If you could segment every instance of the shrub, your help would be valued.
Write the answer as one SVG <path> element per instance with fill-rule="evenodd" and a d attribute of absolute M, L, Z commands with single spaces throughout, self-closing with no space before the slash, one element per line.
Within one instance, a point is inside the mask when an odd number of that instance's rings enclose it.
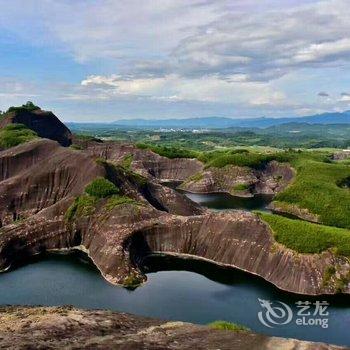
<path fill-rule="evenodd" d="M 132 290 L 139 286 L 142 282 L 142 279 L 135 274 L 131 273 L 133 274 L 131 274 L 125 278 L 123 282 L 123 286 L 128 289 L 132 289 Z"/>
<path fill-rule="evenodd" d="M 237 184 L 233 186 L 233 190 L 236 191 L 244 191 L 249 189 L 249 185 L 244 183 L 239 183 L 241 184 Z"/>
<path fill-rule="evenodd" d="M 119 189 L 111 182 L 108 180 L 104 178 L 101 177 L 94 180 L 85 188 L 85 192 L 91 196 L 99 198 L 106 198 L 119 193 Z"/>
<path fill-rule="evenodd" d="M 105 207 L 107 210 L 111 210 L 120 205 L 128 204 L 132 204 L 136 205 L 141 204 L 131 198 L 126 196 L 114 195 L 108 199 L 106 204 Z"/>
<path fill-rule="evenodd" d="M 92 197 L 87 195 L 84 195 L 77 197 L 74 202 L 68 209 L 65 215 L 65 219 L 68 221 L 72 221 L 73 219 L 77 217 L 88 216 L 92 214 L 95 209 L 97 202 L 98 201 L 96 197 Z"/>
<path fill-rule="evenodd" d="M 336 272 L 336 268 L 333 266 L 328 266 L 325 270 L 323 276 L 322 284 L 324 287 L 328 286 L 329 283 L 334 276 L 335 276 Z"/>
<path fill-rule="evenodd" d="M 28 128 L 22 124 L 9 124 L 0 130 L 0 148 L 7 149 L 32 140 L 38 137 L 36 133 Z"/>
<path fill-rule="evenodd" d="M 29 101 L 27 103 L 22 105 L 23 106 L 15 107 L 13 106 L 9 108 L 7 112 L 20 111 L 33 111 L 38 110 L 41 108 L 37 106 L 33 103 L 34 102 Z"/>
<path fill-rule="evenodd" d="M 105 158 L 99 157 L 95 159 L 95 162 L 99 165 L 104 166 L 102 167 L 106 167 L 110 164 L 108 162 Z"/>
<path fill-rule="evenodd" d="M 135 145 L 140 149 L 147 149 L 162 156 L 172 159 L 177 158 L 196 158 L 199 154 L 198 152 L 185 148 L 180 148 L 176 147 L 166 146 L 151 145 L 142 143 L 139 143 Z"/>
<path fill-rule="evenodd" d="M 208 326 L 211 328 L 219 330 L 228 330 L 238 332 L 249 332 L 250 330 L 250 329 L 242 325 L 237 324 L 225 321 L 218 320 L 211 323 Z"/>
<path fill-rule="evenodd" d="M 133 160 L 133 155 L 129 154 L 131 155 L 126 155 L 122 160 L 120 163 L 121 166 L 126 169 L 129 170 L 131 169 L 131 165 Z"/>

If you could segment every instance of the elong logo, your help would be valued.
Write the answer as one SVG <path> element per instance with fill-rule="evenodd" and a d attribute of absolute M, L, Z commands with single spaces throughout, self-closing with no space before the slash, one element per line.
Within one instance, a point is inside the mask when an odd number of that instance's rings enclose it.
<path fill-rule="evenodd" d="M 258 299 L 261 305 L 265 310 L 258 313 L 258 317 L 261 323 L 267 327 L 272 328 L 276 325 L 284 325 L 290 323 L 293 317 L 293 313 L 291 309 L 288 305 L 284 303 L 279 301 L 275 302 L 272 302 L 268 300 Z"/>
<path fill-rule="evenodd" d="M 313 303 L 309 301 L 299 301 L 295 303 L 298 309 L 297 316 L 294 321 L 297 326 L 319 326 L 323 328 L 328 328 L 328 316 L 330 312 L 326 311 L 330 304 L 326 301 L 317 301 Z M 294 314 L 290 306 L 280 301 L 274 301 L 259 299 L 258 300 L 263 310 L 258 312 L 258 319 L 263 325 L 269 328 L 286 325 L 292 322 Z"/>

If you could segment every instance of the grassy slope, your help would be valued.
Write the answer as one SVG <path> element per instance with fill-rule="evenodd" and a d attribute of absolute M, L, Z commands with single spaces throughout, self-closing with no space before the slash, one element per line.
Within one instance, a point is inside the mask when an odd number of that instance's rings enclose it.
<path fill-rule="evenodd" d="M 234 165 L 244 167 L 244 166 L 249 167 L 255 169 L 260 169 L 264 167 L 269 161 L 276 160 L 282 162 L 286 162 L 290 160 L 291 156 L 290 152 L 274 152 L 270 153 L 266 152 L 261 153 L 257 152 L 250 152 L 244 149 L 234 149 L 236 150 L 215 151 L 209 152 L 205 152 L 199 155 L 198 159 L 206 164 L 206 168 L 211 167 L 221 168 L 230 165 Z"/>
<path fill-rule="evenodd" d="M 65 215 L 66 220 L 69 222 L 77 218 L 92 215 L 99 203 L 103 202 L 104 208 L 105 210 L 109 211 L 118 206 L 127 204 L 140 205 L 140 203 L 127 196 L 120 194 L 120 189 L 107 179 L 99 177 L 86 186 L 84 194 L 75 198 L 73 204 L 68 209 Z"/>
<path fill-rule="evenodd" d="M 311 213 L 319 215 L 322 223 L 326 225 L 346 228 L 350 228 L 350 189 L 339 186 L 343 179 L 350 178 L 350 168 L 348 164 L 332 162 L 329 161 L 330 152 L 326 150 L 314 151 L 306 151 L 298 152 L 294 151 L 266 153 L 246 152 L 243 150 L 233 151 L 216 151 L 203 153 L 199 159 L 206 163 L 206 167 L 223 167 L 229 164 L 240 166 L 247 166 L 254 169 L 263 168 L 266 163 L 272 160 L 276 160 L 280 162 L 289 162 L 295 169 L 297 173 L 296 178 L 292 184 L 285 190 L 276 196 L 275 200 L 281 203 L 286 203 L 296 205 L 300 208 L 308 209 Z"/>
<path fill-rule="evenodd" d="M 276 241 L 291 249 L 301 253 L 319 253 L 328 249 L 332 249 L 338 254 L 350 257 L 350 230 L 310 223 L 302 220 L 294 220 L 277 215 L 269 214 L 262 212 L 258 212 L 258 214 L 272 229 Z"/>
<path fill-rule="evenodd" d="M 285 190 L 276 196 L 276 200 L 283 203 L 295 204 L 299 207 L 308 209 L 311 213 L 319 215 L 322 223 L 326 225 L 348 228 L 350 228 L 350 190 L 346 188 L 341 188 L 338 184 L 344 179 L 350 176 L 350 167 L 344 164 L 334 163 L 326 163 L 322 161 L 322 153 L 315 153 L 307 156 L 304 154 L 292 160 L 292 164 L 297 172 L 296 180 Z"/>
<path fill-rule="evenodd" d="M 172 159 L 177 158 L 195 158 L 200 154 L 196 151 L 190 149 L 174 147 L 175 146 L 162 146 L 147 144 L 139 143 L 138 142 L 137 147 L 141 149 L 147 149 L 153 151 L 153 152 L 165 157 Z"/>
<path fill-rule="evenodd" d="M 10 124 L 0 130 L 0 148 L 5 149 L 13 147 L 18 145 L 32 140 L 38 137 L 36 133 L 28 128 L 24 125 L 20 124 Z"/>
<path fill-rule="evenodd" d="M 249 332 L 250 330 L 250 329 L 242 325 L 237 324 L 225 321 L 220 320 L 210 323 L 208 326 L 211 328 L 219 330 L 228 330 L 238 332 Z"/>

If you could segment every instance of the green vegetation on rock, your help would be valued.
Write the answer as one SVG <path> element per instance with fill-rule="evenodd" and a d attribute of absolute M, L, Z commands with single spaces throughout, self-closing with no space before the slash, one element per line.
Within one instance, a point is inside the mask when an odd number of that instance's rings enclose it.
<path fill-rule="evenodd" d="M 130 289 L 134 289 L 139 286 L 142 282 L 142 280 L 135 274 L 131 274 L 125 278 L 123 282 L 123 286 L 126 288 Z"/>
<path fill-rule="evenodd" d="M 91 196 L 99 198 L 106 198 L 119 193 L 119 190 L 116 185 L 115 185 L 107 179 L 101 177 L 94 180 L 85 188 L 85 192 Z"/>
<path fill-rule="evenodd" d="M 344 188 L 338 185 L 350 176 L 350 167 L 340 163 L 328 163 L 324 162 L 325 156 L 322 152 L 305 152 L 295 157 L 291 162 L 297 173 L 295 181 L 282 192 L 277 195 L 275 199 L 279 202 L 292 204 L 296 204 L 301 209 L 308 209 L 310 213 L 319 215 L 321 222 L 326 225 L 346 228 L 350 228 L 350 192 L 348 188 Z"/>
<path fill-rule="evenodd" d="M 249 332 L 250 330 L 248 327 L 241 325 L 225 321 L 220 320 L 216 321 L 215 321 L 207 325 L 211 328 L 219 330 L 228 330 L 238 332 Z"/>
<path fill-rule="evenodd" d="M 68 209 L 65 215 L 65 219 L 69 222 L 77 218 L 92 215 L 98 206 L 108 211 L 110 211 L 120 205 L 128 204 L 139 205 L 142 204 L 129 197 L 120 194 L 118 187 L 108 180 L 101 177 L 92 181 L 85 189 L 85 194 L 77 197 L 73 203 Z"/>
<path fill-rule="evenodd" d="M 249 189 L 249 185 L 244 183 L 241 183 L 234 185 L 233 188 L 234 191 L 245 191 Z"/>
<path fill-rule="evenodd" d="M 341 276 L 341 277 L 336 279 L 335 284 L 335 288 L 337 293 L 344 293 L 344 292 L 349 284 L 350 282 L 350 272 L 349 272 L 345 275 Z"/>
<path fill-rule="evenodd" d="M 75 150 L 79 150 L 77 151 L 83 150 L 83 146 L 82 148 L 81 146 L 76 144 L 71 144 L 73 145 L 69 146 L 69 148 Z"/>
<path fill-rule="evenodd" d="M 275 240 L 285 246 L 300 253 L 320 253 L 329 249 L 330 249 L 339 255 L 350 257 L 350 230 L 316 224 L 300 220 L 291 219 L 277 215 L 261 212 L 257 212 L 261 219 L 269 225 L 273 233 Z"/>
<path fill-rule="evenodd" d="M 182 148 L 167 146 L 160 146 L 141 143 L 137 143 L 137 147 L 141 149 L 147 149 L 162 156 L 172 159 L 177 158 L 196 158 L 199 154 L 199 153 L 193 150 Z"/>
<path fill-rule="evenodd" d="M 268 163 L 274 160 L 281 162 L 287 162 L 291 159 L 291 155 L 287 152 L 278 152 L 270 154 L 268 153 L 263 153 L 249 152 L 245 150 L 231 150 L 229 151 L 217 151 L 205 153 L 198 157 L 198 159 L 205 162 L 206 168 L 213 167 L 222 168 L 228 165 L 233 165 L 243 167 L 247 167 L 255 169 L 261 169 L 265 167 Z"/>
<path fill-rule="evenodd" d="M 29 101 L 27 103 L 22 105 L 23 106 L 15 107 L 13 106 L 8 109 L 7 112 L 13 112 L 30 111 L 40 110 L 40 107 L 36 106 L 33 102 Z"/>
<path fill-rule="evenodd" d="M 138 205 L 142 204 L 138 202 L 129 197 L 125 196 L 118 195 L 114 195 L 109 198 L 108 199 L 105 205 L 105 207 L 107 210 L 111 210 L 120 205 L 129 204 Z"/>
<path fill-rule="evenodd" d="M 32 140 L 38 137 L 36 133 L 28 128 L 22 124 L 9 124 L 0 130 L 0 148 L 7 149 Z"/>
<path fill-rule="evenodd" d="M 65 219 L 69 222 L 78 217 L 88 216 L 92 214 L 94 212 L 98 199 L 95 197 L 87 195 L 84 195 L 77 197 L 73 203 L 68 209 L 65 215 Z"/>
<path fill-rule="evenodd" d="M 336 273 L 336 268 L 333 266 L 328 266 L 325 270 L 323 276 L 322 284 L 324 288 L 325 287 L 328 286 L 331 281 L 332 277 L 333 279 Z"/>
<path fill-rule="evenodd" d="M 186 184 L 188 182 L 197 182 L 201 181 L 204 177 L 203 173 L 202 172 L 198 172 L 200 173 L 197 173 L 193 175 L 186 180 Z"/>
<path fill-rule="evenodd" d="M 130 155 L 126 155 L 119 164 L 124 168 L 128 170 L 132 169 L 131 168 L 131 166 L 133 159 L 133 155 L 129 154 Z"/>

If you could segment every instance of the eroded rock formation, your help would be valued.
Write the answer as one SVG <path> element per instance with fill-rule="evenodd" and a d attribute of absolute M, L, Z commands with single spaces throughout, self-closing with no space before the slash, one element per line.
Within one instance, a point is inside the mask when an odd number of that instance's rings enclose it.
<path fill-rule="evenodd" d="M 168 322 L 121 313 L 94 310 L 90 311 L 66 307 L 51 308 L 45 307 L 36 308 L 11 307 L 0 309 L 0 347 L 4 349 L 105 349 L 117 349 L 132 350 L 145 349 L 164 350 L 168 349 L 229 350 L 263 350 L 278 349 L 291 350 L 295 349 L 312 350 L 340 350 L 346 348 L 312 342 L 266 336 L 249 332 L 238 332 L 217 330 L 204 326 L 181 322 Z"/>
<path fill-rule="evenodd" d="M 327 266 L 337 266 L 338 274 L 349 270 L 348 261 L 329 252 L 314 255 L 298 254 L 279 245 L 274 240 L 270 228 L 252 213 L 240 211 L 220 212 L 211 212 L 203 209 L 182 195 L 152 179 L 143 177 L 127 169 L 99 159 L 101 154 L 64 148 L 49 140 L 37 140 L 0 152 L 0 218 L 2 227 L 0 231 L 0 270 L 8 269 L 14 262 L 44 251 L 63 249 L 80 249 L 87 253 L 106 279 L 113 283 L 136 286 L 147 278 L 142 271 L 142 261 L 145 256 L 152 253 L 173 254 L 185 257 L 205 259 L 217 264 L 238 268 L 260 276 L 282 289 L 297 293 L 312 294 L 337 293 L 335 286 L 324 283 Z M 105 177 L 119 187 L 123 196 L 127 196 L 132 201 L 120 202 L 104 198 L 95 200 L 86 208 L 67 217 L 67 213 L 76 197 L 82 195 L 86 186 L 97 177 Z M 350 290 L 348 285 L 342 291 L 349 294 Z M 106 159 L 115 159 L 110 155 Z"/>
<path fill-rule="evenodd" d="M 294 171 L 288 164 L 281 164 L 275 161 L 271 161 L 263 170 L 254 170 L 247 167 L 241 167 L 230 165 L 220 168 L 209 168 L 190 177 L 180 186 L 181 189 L 196 193 L 203 193 L 224 192 L 238 196 L 251 196 L 257 194 L 275 194 L 281 191 L 290 183 L 294 176 Z"/>
<path fill-rule="evenodd" d="M 170 159 L 159 155 L 149 150 L 138 149 L 135 145 L 112 142 L 106 142 L 102 143 L 96 142 L 91 142 L 89 143 L 84 143 L 87 152 L 91 154 L 95 157 L 99 157 L 115 163 L 121 163 L 126 157 L 130 156 L 130 169 L 148 178 L 161 180 L 164 181 L 170 181 L 174 180 L 178 181 L 182 181 L 203 169 L 203 164 L 195 159 L 188 159 L 184 158 Z"/>

